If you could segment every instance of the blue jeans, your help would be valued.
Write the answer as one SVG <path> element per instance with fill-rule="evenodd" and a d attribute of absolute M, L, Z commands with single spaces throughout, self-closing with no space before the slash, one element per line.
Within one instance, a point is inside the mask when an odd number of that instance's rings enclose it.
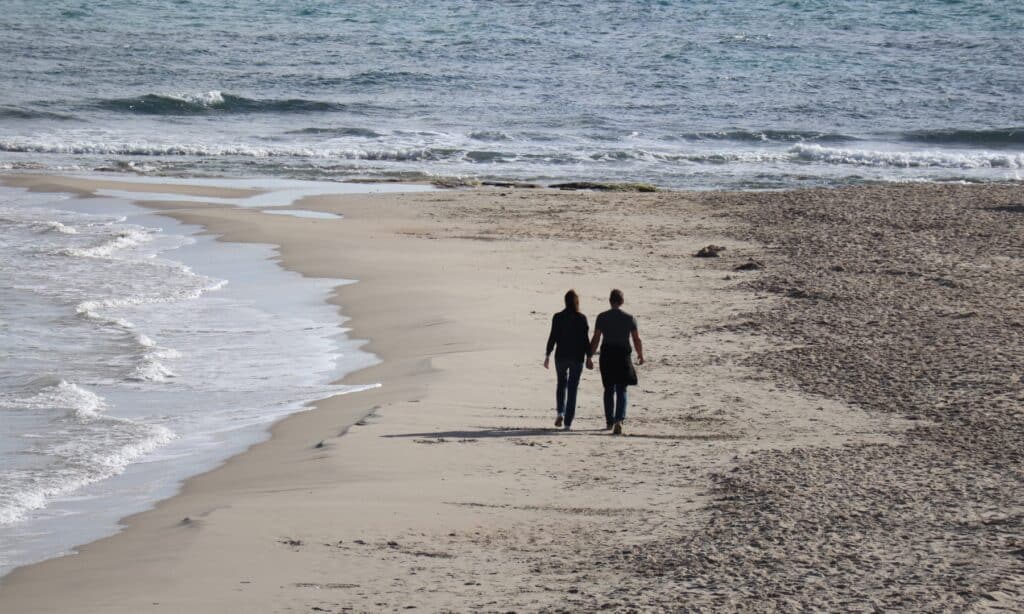
<path fill-rule="evenodd" d="M 577 394 L 583 363 L 570 360 L 560 360 L 556 359 L 555 363 L 557 380 L 556 395 L 556 409 L 558 414 L 564 416 L 565 425 L 571 425 L 575 414 Z"/>
<path fill-rule="evenodd" d="M 614 384 L 604 388 L 604 405 L 606 421 L 608 425 L 613 425 L 614 423 L 624 421 L 626 417 L 627 397 L 627 384 Z"/>

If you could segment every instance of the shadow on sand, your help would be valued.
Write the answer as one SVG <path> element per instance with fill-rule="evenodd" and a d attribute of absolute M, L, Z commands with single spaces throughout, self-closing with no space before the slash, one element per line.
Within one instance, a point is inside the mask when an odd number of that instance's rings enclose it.
<path fill-rule="evenodd" d="M 565 431 L 559 428 L 487 428 L 479 430 L 428 432 L 401 434 L 381 435 L 385 438 L 497 438 L 552 436 L 562 434 L 582 434 L 607 432 L 602 429 Z"/>
<path fill-rule="evenodd" d="M 568 431 L 556 428 L 493 428 L 489 429 L 453 431 L 427 432 L 381 435 L 385 438 L 463 439 L 496 438 L 536 437 L 549 437 L 557 435 L 591 435 L 612 436 L 607 429 L 583 429 Z M 622 437 L 630 438 L 664 440 L 693 441 L 710 441 L 736 439 L 736 435 L 717 433 L 698 433 L 682 435 L 664 435 L 645 433 L 627 433 Z"/>

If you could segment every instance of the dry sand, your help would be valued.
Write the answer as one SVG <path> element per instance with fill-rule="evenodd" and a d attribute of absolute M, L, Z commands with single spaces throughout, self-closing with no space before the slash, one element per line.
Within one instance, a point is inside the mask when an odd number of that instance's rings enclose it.
<path fill-rule="evenodd" d="M 912 186 L 762 194 L 602 194 L 510 189 L 305 199 L 295 207 L 342 213 L 344 221 L 290 218 L 212 205 L 151 204 L 230 240 L 278 244 L 282 265 L 309 275 L 360 279 L 336 297 L 356 336 L 384 361 L 347 379 L 350 383 L 382 383 L 376 390 L 326 400 L 274 426 L 271 440 L 186 484 L 181 494 L 131 519 L 122 533 L 80 548 L 80 553 L 17 570 L 0 582 L 1 612 L 243 612 L 631 610 L 1019 610 L 1024 604 L 1022 412 L 1024 190 L 1014 186 Z M 567 288 L 576 288 L 592 321 L 612 287 L 620 287 L 640 325 L 648 360 L 632 393 L 625 438 L 605 433 L 597 372 L 585 372 L 574 432 L 553 430 L 553 374 L 541 368 L 548 323 Z M 94 189 L 88 182 L 26 179 L 44 189 Z M 708 243 L 727 246 L 720 258 L 696 259 L 691 255 Z M 764 265 L 761 271 L 732 271 L 751 258 Z"/>

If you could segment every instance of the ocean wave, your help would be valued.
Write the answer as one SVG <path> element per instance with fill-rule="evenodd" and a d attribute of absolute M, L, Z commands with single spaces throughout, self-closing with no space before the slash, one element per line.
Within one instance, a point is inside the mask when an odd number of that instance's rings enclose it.
<path fill-rule="evenodd" d="M 46 230 L 47 230 L 64 234 L 78 234 L 78 230 L 75 228 L 64 224 L 58 221 L 49 221 L 45 223 Z"/>
<path fill-rule="evenodd" d="M 795 145 L 788 151 L 801 161 L 880 167 L 907 168 L 955 168 L 959 169 L 1002 168 L 1015 169 L 1024 168 L 1024 153 L 1000 154 L 985 152 L 970 154 L 947 152 L 899 152 L 828 148 L 817 145 Z"/>
<path fill-rule="evenodd" d="M 843 134 L 816 131 L 784 130 L 770 129 L 768 130 L 735 130 L 713 131 L 701 131 L 682 134 L 678 138 L 690 141 L 728 141 L 751 142 L 841 142 L 858 141 L 857 137 Z"/>
<path fill-rule="evenodd" d="M 472 131 L 467 135 L 472 139 L 487 142 L 494 142 L 509 141 L 513 138 L 508 134 L 499 130 L 475 130 L 477 131 Z"/>
<path fill-rule="evenodd" d="M 38 230 L 41 233 L 47 233 L 51 232 L 60 234 L 71 235 L 79 234 L 78 229 L 72 226 L 63 223 L 57 220 L 26 220 L 23 215 L 3 215 L 11 209 L 0 209 L 0 221 L 28 226 Z"/>
<path fill-rule="evenodd" d="M 513 161 L 517 158 L 517 155 L 509 153 L 497 151 L 466 151 L 463 155 L 466 160 L 479 163 L 493 163 Z"/>
<path fill-rule="evenodd" d="M 49 500 L 70 494 L 90 484 L 104 480 L 121 473 L 133 462 L 176 438 L 172 431 L 159 425 L 145 425 L 130 421 L 104 417 L 102 421 L 107 428 L 107 433 L 94 435 L 91 442 L 79 442 L 43 449 L 39 453 L 58 458 L 55 468 L 31 473 L 17 470 L 9 472 L 5 481 L 0 486 L 0 525 L 22 522 L 32 511 L 46 507 Z"/>
<path fill-rule="evenodd" d="M 114 224 L 126 222 L 126 218 L 122 216 L 117 217 L 59 210 L 32 206 L 10 206 L 20 201 L 8 201 L 0 204 L 0 221 L 16 224 L 38 229 L 47 232 L 57 232 L 61 234 L 78 234 L 78 229 L 69 224 L 79 224 L 84 228 L 109 227 Z M 72 197 L 66 196 L 46 194 L 47 199 L 55 203 Z M 63 222 L 59 219 L 51 218 L 63 218 Z"/>
<path fill-rule="evenodd" d="M 131 375 L 127 378 L 131 380 L 142 381 L 163 382 L 178 376 L 171 369 L 161 362 L 161 359 L 180 357 L 180 352 L 171 348 L 163 348 L 159 346 L 149 337 L 142 333 L 138 333 L 135 338 L 139 346 L 143 349 L 141 357 Z"/>
<path fill-rule="evenodd" d="M 134 329 L 134 324 L 123 318 L 107 317 L 100 314 L 99 310 L 106 306 L 108 301 L 100 301 L 88 300 L 80 303 L 75 308 L 76 314 L 90 320 L 102 323 L 108 323 L 123 329 L 129 330 Z"/>
<path fill-rule="evenodd" d="M 430 148 L 407 148 L 385 149 L 287 147 L 267 147 L 244 145 L 132 143 L 128 142 L 92 142 L 88 141 L 58 142 L 46 140 L 0 139 L 0 151 L 20 153 L 41 153 L 87 155 L 109 155 L 199 157 L 243 157 L 266 158 L 291 157 L 300 158 L 329 158 L 359 160 L 387 160 L 406 161 L 437 160 L 449 155 L 458 149 Z"/>
<path fill-rule="evenodd" d="M 38 119 L 67 121 L 77 119 L 72 115 L 50 112 L 36 109 L 8 106 L 0 106 L 0 119 L 29 120 Z"/>
<path fill-rule="evenodd" d="M 632 150 L 609 150 L 592 153 L 586 156 L 588 160 L 599 162 L 645 161 L 650 162 L 675 163 L 714 164 L 779 162 L 787 159 L 791 156 L 785 152 L 743 151 L 704 152 L 685 153 L 656 151 L 651 151 L 640 149 Z M 575 162 L 575 159 L 569 159 L 565 162 Z"/>
<path fill-rule="evenodd" d="M 69 416 L 84 419 L 95 417 L 106 407 L 104 400 L 98 395 L 71 382 L 64 380 L 59 380 L 56 384 L 48 385 L 31 396 L 26 398 L 8 397 L 0 398 L 0 408 L 29 410 L 48 409 L 58 408 L 67 410 Z"/>
<path fill-rule="evenodd" d="M 830 164 L 899 168 L 926 168 L 979 169 L 983 168 L 1012 169 L 1024 168 L 1024 153 L 997 153 L 989 152 L 967 153 L 935 151 L 896 152 L 827 147 L 815 144 L 796 144 L 785 150 L 758 150 L 679 153 L 638 149 L 600 151 L 589 155 L 588 159 L 595 162 L 620 162 L 637 161 L 663 163 L 685 163 L 705 165 L 752 164 L 771 164 L 783 162 L 814 162 Z"/>
<path fill-rule="evenodd" d="M 156 166 L 137 162 L 129 160 L 117 160 L 108 165 L 94 168 L 93 170 L 100 172 L 124 172 L 140 174 L 147 174 L 155 172 L 160 169 Z"/>
<path fill-rule="evenodd" d="M 153 115 L 193 115 L 213 113 L 243 114 L 262 113 L 306 113 L 340 111 L 352 108 L 352 106 L 341 103 L 302 99 L 255 99 L 214 91 L 192 94 L 182 93 L 160 94 L 152 93 L 130 98 L 119 98 L 98 100 L 91 106 L 109 111 Z"/>
<path fill-rule="evenodd" d="M 227 280 L 212 280 L 206 286 L 190 287 L 159 296 L 131 296 L 81 301 L 75 308 L 77 314 L 89 319 L 113 323 L 123 328 L 130 329 L 135 328 L 133 324 L 123 319 L 106 317 L 99 312 L 105 309 L 113 309 L 148 304 L 168 303 L 199 298 L 205 293 L 215 291 L 227 285 Z M 138 338 L 141 345 L 142 338 Z"/>
<path fill-rule="evenodd" d="M 128 379 L 138 381 L 164 382 L 171 378 L 176 377 L 176 374 L 162 363 L 154 356 L 147 354 L 137 365 Z"/>
<path fill-rule="evenodd" d="M 302 129 L 289 131 L 284 134 L 295 134 L 318 135 L 336 137 L 351 136 L 369 138 L 377 138 L 385 136 L 371 129 L 354 127 L 338 127 L 334 128 L 312 127 Z"/>
<path fill-rule="evenodd" d="M 97 245 L 86 248 L 63 248 L 57 251 L 61 255 L 78 257 L 101 258 L 109 257 L 115 252 L 150 241 L 153 237 L 152 233 L 137 229 L 125 229 L 112 238 L 108 239 Z"/>
<path fill-rule="evenodd" d="M 512 146 L 490 149 L 441 145 L 391 148 L 229 144 L 70 141 L 64 142 L 19 137 L 0 140 L 0 152 L 38 153 L 189 158 L 244 158 L 276 160 L 285 159 L 400 162 L 450 162 L 485 165 L 492 164 L 523 163 L 534 165 L 567 165 L 596 162 L 601 163 L 630 162 L 713 165 L 730 164 L 818 163 L 900 168 L 1010 169 L 1024 168 L 1024 153 L 980 151 L 967 152 L 949 151 L 888 151 L 826 146 L 818 143 L 797 142 L 784 149 L 775 147 L 694 151 L 665 148 L 576 148 L 531 150 Z"/>
<path fill-rule="evenodd" d="M 953 129 L 912 131 L 903 133 L 899 136 L 905 141 L 937 144 L 944 145 L 963 145 L 983 147 L 1008 147 L 1024 145 L 1024 127 L 1016 127 L 1012 128 L 983 130 Z"/>
<path fill-rule="evenodd" d="M 42 170 L 50 168 L 44 164 L 36 162 L 0 162 L 0 170 Z M 67 170 L 80 170 L 77 168 Z M 52 169 L 55 170 L 63 170 L 61 169 Z"/>
<path fill-rule="evenodd" d="M 64 409 L 65 417 L 55 420 L 62 433 L 71 436 L 55 443 L 43 444 L 32 452 L 54 459 L 48 468 L 29 471 L 13 470 L 5 473 L 5 479 L 0 484 L 0 525 L 22 521 L 30 511 L 45 507 L 47 500 L 73 492 L 89 484 L 106 479 L 122 472 L 129 464 L 174 439 L 176 434 L 165 427 L 104 415 L 107 405 L 102 397 L 74 383 L 62 380 L 55 385 L 48 386 L 31 397 L 23 399 L 0 399 L 0 407 L 13 406 L 22 409 L 50 410 Z"/>
<path fill-rule="evenodd" d="M 456 77 L 445 75 L 436 75 L 418 72 L 406 71 L 372 70 L 351 75 L 340 80 L 344 84 L 355 87 L 387 86 L 391 87 L 416 85 L 420 86 L 449 83 L 456 79 Z"/>
<path fill-rule="evenodd" d="M 655 152 L 640 149 L 602 150 L 593 152 L 579 151 L 548 151 L 537 153 L 449 147 L 395 148 L 391 149 L 235 145 L 205 144 L 176 144 L 89 142 L 56 142 L 21 139 L 0 139 L 0 151 L 66 154 L 120 155 L 162 157 L 212 157 L 283 158 L 415 162 L 460 161 L 474 163 L 486 163 L 524 161 L 553 164 L 575 164 L 588 161 L 646 160 L 650 161 L 710 163 L 769 161 L 784 159 L 785 153 L 759 152 L 721 152 L 699 153 Z"/>

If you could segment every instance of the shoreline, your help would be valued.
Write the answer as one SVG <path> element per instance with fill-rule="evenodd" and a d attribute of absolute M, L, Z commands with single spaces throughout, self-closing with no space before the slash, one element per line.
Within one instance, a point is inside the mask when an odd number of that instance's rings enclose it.
<path fill-rule="evenodd" d="M 9 500 L 0 493 L 0 514 L 6 521 L 25 512 L 28 521 L 0 525 L 0 577 L 15 568 L 71 552 L 77 546 L 119 532 L 121 518 L 146 510 L 177 492 L 183 480 L 209 470 L 268 436 L 267 428 L 281 417 L 309 409 L 308 402 L 353 390 L 335 383 L 347 373 L 376 362 L 377 357 L 358 351 L 362 341 L 348 338 L 336 307 L 326 301 L 336 288 L 349 280 L 313 280 L 282 268 L 275 261 L 274 245 L 220 243 L 210 234 L 124 200 L 28 192 L 20 188 L 2 187 L 3 200 L 16 205 L 14 220 L 26 216 L 65 220 L 69 233 L 91 235 L 95 227 L 68 222 L 90 213 L 119 219 L 160 251 L 156 269 L 131 246 L 128 252 L 117 250 L 112 260 L 62 256 L 50 265 L 72 271 L 53 276 L 47 293 L 59 293 L 89 317 L 71 318 L 68 327 L 101 330 L 125 337 L 128 369 L 124 379 L 97 379 L 89 369 L 93 352 L 50 362 L 30 348 L 20 352 L 18 330 L 34 330 L 32 310 L 13 309 L 25 300 L 17 290 L 31 271 L 10 270 L 6 285 L 16 288 L 4 316 L 12 343 L 6 375 L 18 377 L 20 362 L 39 360 L 40 367 L 25 375 L 38 381 L 44 372 L 62 383 L 41 388 L 55 406 L 67 403 L 71 427 L 85 431 L 72 442 L 81 453 L 51 460 L 62 474 L 40 468 L 32 482 L 16 471 L 20 455 L 11 452 L 34 442 L 23 434 L 53 432 L 49 449 L 58 448 L 65 434 L 63 420 L 48 424 L 44 415 L 27 430 L 10 432 L 24 412 L 5 402 L 7 416 L 16 422 L 4 424 L 0 465 L 14 473 L 0 490 L 14 495 Z M 160 291 L 171 298 L 180 297 L 179 284 L 193 283 L 200 297 L 163 308 L 161 300 L 145 299 Z M 88 277 L 91 266 L 111 267 L 109 276 L 128 273 L 117 285 L 90 295 L 96 283 L 105 288 L 104 279 Z M 28 238 L 28 252 L 52 253 L 51 241 L 66 234 L 46 232 Z M 137 300 L 147 304 L 111 318 L 103 307 Z M 124 461 L 156 438 L 166 439 L 151 453 L 132 462 Z M 91 401 L 103 412 L 98 423 L 78 417 L 89 410 Z M 154 272 L 167 278 L 162 290 L 147 281 Z M 26 511 L 37 503 L 32 495 L 46 497 L 43 509 Z M 92 246 L 94 241 L 75 236 L 75 245 Z M 79 484 L 64 498 L 65 481 Z M 103 470 L 110 465 L 122 470 L 111 476 Z M 141 241 L 144 256 L 150 254 L 147 241 Z M 123 442 L 138 433 L 139 444 Z M 235 390 L 222 401 L 222 390 Z M 79 211 L 65 217 L 61 209 Z M 4 237 L 15 230 L 5 226 Z"/>
<path fill-rule="evenodd" d="M 708 520 L 712 478 L 760 450 L 833 449 L 849 444 L 889 446 L 916 423 L 851 407 L 844 402 L 791 389 L 770 373 L 741 363 L 769 348 L 766 340 L 734 326 L 738 317 L 779 299 L 743 286 L 723 266 L 773 255 L 761 245 L 737 239 L 742 228 L 705 203 L 719 194 L 660 193 L 647 196 L 498 189 L 459 193 L 308 198 L 291 206 L 345 215 L 339 233 L 317 233 L 315 221 L 205 204 L 141 203 L 228 241 L 279 244 L 279 263 L 304 275 L 360 279 L 336 290 L 332 303 L 343 306 L 352 330 L 383 363 L 349 375 L 343 383 L 384 382 L 382 388 L 327 399 L 272 426 L 269 440 L 186 482 L 179 494 L 125 520 L 126 530 L 81 548 L 77 554 L 18 569 L 0 580 L 0 604 L 15 611 L 221 611 L 226 608 L 282 609 L 303 603 L 328 611 L 404 608 L 460 609 L 640 607 L 707 598 L 697 581 L 674 577 L 643 595 L 615 590 L 623 583 L 617 558 L 597 567 L 587 557 L 610 550 L 628 561 L 674 535 L 684 535 Z M 650 357 L 630 411 L 630 438 L 610 439 L 597 429 L 597 391 L 592 377 L 581 387 L 582 417 L 593 423 L 567 435 L 550 430 L 549 375 L 538 367 L 546 323 L 565 287 L 578 286 L 590 319 L 602 308 L 603 292 L 626 279 L 627 309 L 635 306 Z M 696 248 L 714 241 L 728 244 L 727 259 L 711 263 L 690 259 Z M 551 553 L 575 563 L 575 573 L 546 560 Z M 620 236 L 601 235 L 602 224 L 622 224 Z M 593 462 L 617 466 L 619 475 L 594 471 Z M 637 531 L 607 529 L 625 517 Z M 539 574 L 554 579 L 555 587 L 531 580 Z M 548 467 L 580 467 L 568 473 Z"/>
<path fill-rule="evenodd" d="M 123 201 L 127 205 L 149 213 L 154 219 L 169 218 L 164 221 L 198 229 L 196 233 L 213 242 L 223 242 L 221 238 L 200 225 L 184 224 L 162 209 L 196 206 L 199 198 L 208 200 L 201 207 L 223 206 L 220 201 L 235 200 L 241 203 L 265 195 L 287 198 L 296 185 L 309 182 L 294 182 L 270 179 L 247 182 L 235 180 L 220 182 L 207 180 L 179 181 L 173 183 L 129 182 L 100 173 L 93 177 L 33 174 L 0 176 L 0 184 L 46 194 L 70 194 L 80 199 L 111 198 Z M 294 415 L 315 409 L 316 404 L 362 391 L 355 389 L 338 392 L 334 395 L 307 402 L 260 427 L 257 434 L 246 438 L 249 443 L 214 463 L 203 463 L 199 469 L 166 486 L 172 492 L 150 502 L 140 511 L 120 515 L 110 534 L 102 534 L 74 544 L 65 552 L 15 566 L 0 575 L 0 580 L 14 570 L 75 554 L 81 547 L 120 533 L 128 520 L 152 510 L 161 503 L 181 493 L 187 481 L 215 470 L 271 437 L 273 428 L 280 422 Z M 337 282 L 325 295 L 323 304 L 334 311 L 341 331 L 347 319 L 342 313 L 335 294 L 354 280 L 332 279 Z M 292 205 L 268 204 L 252 205 L 242 204 L 225 206 L 239 208 L 252 207 L 264 213 L 307 213 Z M 342 383 L 353 373 L 371 368 L 380 362 L 376 355 L 366 352 L 367 359 L 357 360 L 370 366 L 359 366 L 345 375 L 333 378 L 326 386 L 343 387 Z M 349 351 L 361 351 L 368 341 L 346 337 L 344 344 Z M 108 195 L 104 193 L 119 190 L 129 192 L 128 187 L 134 192 L 134 198 Z M 338 189 L 328 186 L 312 190 L 314 194 L 332 194 Z M 248 241 L 258 248 L 268 247 L 276 254 L 278 245 Z M 257 183 L 262 189 L 225 185 L 224 184 Z M 293 272 L 282 267 L 275 257 L 267 257 L 270 266 Z M 147 186 L 159 187 L 159 200 L 153 200 L 155 195 Z M 164 198 L 178 195 L 173 204 L 164 202 Z M 309 186 L 299 187 L 299 193 L 311 191 Z M 241 430 L 257 432 L 250 425 Z M 351 423 L 366 417 L 358 414 Z M 190 266 L 203 266 L 197 261 Z M 344 186 L 343 192 L 352 189 Z"/>

